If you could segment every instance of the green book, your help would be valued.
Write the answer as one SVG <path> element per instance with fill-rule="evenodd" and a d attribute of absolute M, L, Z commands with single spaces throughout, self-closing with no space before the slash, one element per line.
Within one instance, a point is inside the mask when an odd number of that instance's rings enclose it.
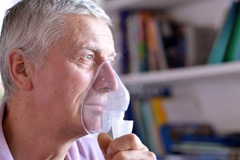
<path fill-rule="evenodd" d="M 239 2 L 237 1 L 233 1 L 232 5 L 229 10 L 226 16 L 225 21 L 222 27 L 221 31 L 218 36 L 214 43 L 212 48 L 208 59 L 208 64 L 217 64 L 223 62 L 228 46 L 229 40 L 231 41 L 233 40 L 230 40 L 233 30 L 237 27 L 234 27 L 236 19 L 239 19 L 240 17 L 239 16 L 237 17 L 239 5 Z M 236 47 L 232 47 L 232 49 Z M 239 21 L 240 23 L 240 20 L 238 20 Z M 229 54 L 229 51 L 228 52 Z"/>
<path fill-rule="evenodd" d="M 238 61 L 240 57 L 240 44 L 239 46 L 240 42 L 240 11 L 238 6 L 238 11 L 236 20 L 235 24 L 228 46 L 225 57 L 224 56 L 224 60 L 225 62 Z M 238 1 L 234 3 L 239 3 L 239 1 Z"/>

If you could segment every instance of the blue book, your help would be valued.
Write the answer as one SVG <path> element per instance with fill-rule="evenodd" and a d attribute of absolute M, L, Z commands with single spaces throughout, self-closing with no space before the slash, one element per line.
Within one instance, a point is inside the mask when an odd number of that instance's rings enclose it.
<path fill-rule="evenodd" d="M 121 73 L 129 73 L 129 70 L 130 60 L 127 41 L 127 28 L 126 24 L 127 18 L 128 17 L 130 13 L 126 11 L 122 11 L 121 13 L 120 11 L 120 29 L 122 34 L 121 35 L 121 41 L 120 39 L 121 44 L 120 44 L 122 49 L 121 52 L 122 52 L 121 61 Z"/>
<path fill-rule="evenodd" d="M 136 99 L 132 100 L 131 101 L 131 105 L 133 113 L 134 121 L 133 133 L 134 133 L 139 136 L 139 137 L 144 144 L 146 144 L 147 143 L 144 127 L 142 115 L 141 110 L 141 101 L 139 100 L 134 100 Z"/>
<path fill-rule="evenodd" d="M 229 42 L 231 35 L 232 34 L 236 19 L 237 19 L 237 15 L 239 3 L 238 1 L 233 1 L 232 5 L 227 15 L 221 31 L 216 40 L 214 43 L 212 50 L 210 51 L 210 55 L 208 60 L 208 64 L 218 64 L 222 62 L 223 62 L 224 58 Z"/>
<path fill-rule="evenodd" d="M 171 126 L 166 124 L 162 126 L 159 128 L 159 133 L 161 138 L 163 142 L 162 142 L 164 147 L 165 153 L 170 154 L 173 152 L 172 147 L 173 144 L 171 136 Z"/>

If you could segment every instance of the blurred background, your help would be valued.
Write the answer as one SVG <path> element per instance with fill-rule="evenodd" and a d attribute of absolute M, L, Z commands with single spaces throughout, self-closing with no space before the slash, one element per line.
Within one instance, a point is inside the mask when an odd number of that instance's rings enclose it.
<path fill-rule="evenodd" d="M 114 25 L 113 30 L 115 38 L 117 52 L 120 54 L 121 58 L 117 67 L 123 81 L 129 90 L 131 95 L 131 102 L 126 117 L 128 119 L 134 119 L 134 131 L 149 148 L 158 155 L 158 159 L 205 160 L 218 160 L 239 159 L 240 133 L 240 107 L 239 103 L 240 89 L 240 12 L 239 1 L 229 0 L 128 0 L 102 0 L 100 3 L 111 17 Z"/>
<path fill-rule="evenodd" d="M 113 23 L 113 31 L 116 50 L 119 54 L 120 58 L 116 66 L 117 71 L 130 92 L 131 102 L 125 118 L 134 120 L 134 131 L 150 149 L 157 154 L 158 159 L 175 160 L 240 160 L 240 107 L 239 103 L 240 91 L 240 13 L 240 2 L 233 0 L 115 0 L 95 0 L 98 4 L 102 6 L 112 19 Z M 2 20 L 5 10 L 15 4 L 17 0 L 8 0 L 0 3 L 0 17 Z M 1 96 L 4 91 L 1 87 Z"/>

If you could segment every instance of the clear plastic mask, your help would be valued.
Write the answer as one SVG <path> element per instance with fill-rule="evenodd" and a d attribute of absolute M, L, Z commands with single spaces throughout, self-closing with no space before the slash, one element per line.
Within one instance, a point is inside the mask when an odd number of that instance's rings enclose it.
<path fill-rule="evenodd" d="M 81 110 L 81 116 L 83 125 L 86 131 L 91 134 L 105 132 L 109 132 L 112 128 L 112 124 L 114 124 L 114 129 L 117 126 L 113 123 L 117 123 L 119 120 L 123 120 L 125 112 L 128 107 L 130 99 L 129 93 L 128 91 L 111 65 L 110 61 L 103 61 L 99 67 L 93 80 L 86 93 L 82 103 Z"/>

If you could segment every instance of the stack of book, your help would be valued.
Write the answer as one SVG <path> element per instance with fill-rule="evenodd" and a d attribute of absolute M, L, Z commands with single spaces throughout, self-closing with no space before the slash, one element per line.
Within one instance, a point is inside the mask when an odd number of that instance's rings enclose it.
<path fill-rule="evenodd" d="M 122 34 L 121 46 L 122 50 L 122 73 L 130 73 L 143 72 L 155 70 L 160 70 L 185 67 L 188 66 L 206 64 L 208 59 L 209 53 L 215 37 L 215 33 L 214 29 L 205 27 L 201 27 L 189 24 L 185 24 L 177 21 L 172 18 L 166 14 L 161 12 L 149 11 L 123 11 L 120 15 L 120 26 Z"/>
<path fill-rule="evenodd" d="M 170 106 L 168 101 L 175 99 L 172 97 L 157 96 L 150 98 L 132 99 L 129 109 L 125 118 L 134 120 L 134 127 L 133 132 L 138 135 L 144 144 L 160 158 L 165 159 L 170 155 L 180 157 L 184 160 L 236 160 L 240 158 L 239 154 L 240 140 L 240 133 L 236 133 L 221 135 L 209 124 L 197 119 L 196 113 L 200 118 L 202 113 L 193 109 L 198 107 L 193 104 L 187 103 L 184 104 L 190 104 L 189 109 L 185 114 L 181 113 L 182 107 L 180 104 L 174 108 Z M 173 116 L 177 115 L 177 117 Z"/>

